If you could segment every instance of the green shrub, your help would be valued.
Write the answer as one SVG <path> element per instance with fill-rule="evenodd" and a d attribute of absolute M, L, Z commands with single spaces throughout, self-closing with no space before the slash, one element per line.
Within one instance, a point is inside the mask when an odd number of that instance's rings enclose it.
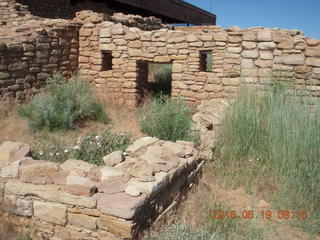
<path fill-rule="evenodd" d="M 70 129 L 74 127 L 74 125 L 80 121 L 88 119 L 92 119 L 104 122 L 108 119 L 104 111 L 102 105 L 95 99 L 92 88 L 89 83 L 78 76 L 67 81 L 62 77 L 60 73 L 54 73 L 52 77 L 47 80 L 47 86 L 45 90 L 34 96 L 30 103 L 27 106 L 23 107 L 19 110 L 19 114 L 29 120 L 29 125 L 31 129 L 46 129 L 50 131 L 58 129 Z"/>
<path fill-rule="evenodd" d="M 230 169 L 241 169 L 238 174 L 241 178 L 251 179 L 256 185 L 259 177 L 273 176 L 273 182 L 279 182 L 279 189 L 274 200 L 276 205 L 290 209 L 308 209 L 310 214 L 320 209 L 320 166 L 319 162 L 320 156 L 320 104 L 313 105 L 315 110 L 311 110 L 306 98 L 295 97 L 292 93 L 292 89 L 278 88 L 262 93 L 254 92 L 241 87 L 238 97 L 231 108 L 227 113 L 224 120 L 222 132 L 215 152 L 216 164 L 222 163 L 226 172 Z M 233 171 L 233 178 L 239 184 L 243 184 Z M 309 221 L 309 226 L 313 225 Z M 243 169 L 252 169 L 247 171 Z"/>
<path fill-rule="evenodd" d="M 106 130 L 99 134 L 88 134 L 83 138 L 75 141 L 74 146 L 70 147 L 66 147 L 66 144 L 62 141 L 60 141 L 55 138 L 50 136 L 46 137 L 41 141 L 39 141 L 37 145 L 33 147 L 33 156 L 35 159 L 52 161 L 57 162 L 63 162 L 69 159 L 76 159 L 99 165 L 103 165 L 103 157 L 114 151 L 121 150 L 125 150 L 130 143 L 131 139 L 130 135 L 126 133 L 122 134 L 118 134 L 112 133 L 108 127 Z"/>
<path fill-rule="evenodd" d="M 179 140 L 194 140 L 196 135 L 191 129 L 192 127 L 192 112 L 184 102 L 183 100 L 179 99 L 173 99 L 166 97 L 161 97 L 157 99 L 153 99 L 151 103 L 143 107 L 142 112 L 142 117 L 140 121 L 141 129 L 143 132 L 151 136 L 164 140 L 174 141 Z"/>
<path fill-rule="evenodd" d="M 112 133 L 110 129 L 107 129 L 99 135 L 92 134 L 88 134 L 77 146 L 78 146 L 75 152 L 75 158 L 99 165 L 103 164 L 103 157 L 114 151 L 121 150 L 125 150 L 130 143 L 131 138 L 129 134 L 116 134 Z"/>

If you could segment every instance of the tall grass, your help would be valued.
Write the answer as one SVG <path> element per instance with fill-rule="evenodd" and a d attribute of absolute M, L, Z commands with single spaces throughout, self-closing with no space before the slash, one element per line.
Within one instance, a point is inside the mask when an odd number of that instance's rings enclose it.
<path fill-rule="evenodd" d="M 257 182 L 260 176 L 274 176 L 273 181 L 278 181 L 279 188 L 275 198 L 276 202 L 281 206 L 289 209 L 304 210 L 309 210 L 309 213 L 320 211 L 320 108 L 317 104 L 312 112 L 306 100 L 293 96 L 290 90 L 283 87 L 279 88 L 274 88 L 268 91 L 262 93 L 255 92 L 242 87 L 235 102 L 226 114 L 223 125 L 222 133 L 215 151 L 215 158 L 218 163 L 223 164 L 225 168 L 236 169 L 245 169 L 249 166 L 253 166 L 250 171 L 239 173 L 252 180 Z"/>
<path fill-rule="evenodd" d="M 167 97 L 161 96 L 163 97 L 152 99 L 151 103 L 143 107 L 141 114 L 142 116 L 140 121 L 141 131 L 151 136 L 156 137 L 163 140 L 173 141 L 180 140 L 195 140 L 196 136 L 192 131 L 192 113 L 189 107 L 185 103 L 182 99 L 172 99 Z"/>
<path fill-rule="evenodd" d="M 89 83 L 78 76 L 68 81 L 64 79 L 60 73 L 56 73 L 47 80 L 47 88 L 40 93 L 34 96 L 32 100 L 27 106 L 23 107 L 19 110 L 20 115 L 28 119 L 30 128 L 33 129 L 46 129 L 50 131 L 58 129 L 72 129 L 76 123 L 83 120 L 92 119 L 105 122 L 107 118 L 102 106 L 97 100 Z"/>

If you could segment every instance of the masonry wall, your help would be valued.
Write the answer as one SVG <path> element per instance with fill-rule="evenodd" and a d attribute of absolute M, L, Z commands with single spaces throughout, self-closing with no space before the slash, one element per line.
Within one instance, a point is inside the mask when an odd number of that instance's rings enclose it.
<path fill-rule="evenodd" d="M 225 29 L 213 26 L 205 27 L 179 28 L 175 30 L 164 29 L 153 31 L 144 31 L 109 22 L 85 24 L 80 30 L 79 67 L 81 72 L 86 75 L 89 80 L 95 82 L 97 87 L 104 96 L 113 96 L 117 99 L 130 105 L 134 105 L 140 102 L 141 94 L 139 87 L 139 62 L 173 63 L 172 95 L 185 97 L 190 103 L 197 103 L 205 99 L 232 97 L 236 92 L 240 83 L 264 85 L 270 83 L 272 74 L 277 73 L 283 79 L 294 79 L 296 88 L 299 89 L 303 88 L 313 96 L 319 97 L 320 71 L 320 41 L 305 37 L 301 31 L 291 30 L 254 28 L 246 30 L 236 27 Z M 200 51 L 211 51 L 213 56 L 212 67 L 212 72 L 204 72 L 200 70 Z M 111 52 L 113 64 L 112 70 L 104 71 L 101 66 L 103 51 Z"/>
<path fill-rule="evenodd" d="M 19 99 L 24 99 L 27 93 L 32 93 L 42 86 L 44 82 L 55 70 L 60 71 L 66 76 L 71 76 L 73 72 L 77 71 L 78 67 L 78 48 L 79 50 L 78 39 L 79 25 L 69 22 L 43 21 L 40 28 L 34 28 L 40 23 L 35 23 L 34 26 L 30 25 L 26 26 L 22 25 L 15 28 L 2 28 L 0 32 L 7 31 L 12 31 L 0 40 L 0 96 L 5 97 L 10 96 Z"/>
<path fill-rule="evenodd" d="M 88 1 L 79 1 L 79 3 L 71 4 L 71 0 L 57 0 L 53 1 L 47 0 L 0 0 L 0 24 L 1 22 L 5 25 L 17 25 L 26 21 L 30 19 L 34 19 L 38 17 L 47 18 L 54 18 L 71 19 L 75 17 L 75 13 L 84 9 L 88 10 L 92 10 L 99 13 L 105 13 L 109 14 L 114 13 L 107 6 L 107 5 L 100 2 Z"/>
<path fill-rule="evenodd" d="M 0 205 L 3 209 L 0 213 L 1 224 L 7 222 L 15 229 L 24 233 L 31 232 L 33 239 L 68 240 L 77 240 L 81 239 L 94 240 L 102 240 L 139 239 L 141 232 L 156 220 L 178 204 L 186 193 L 201 175 L 203 163 L 192 143 L 179 141 L 175 143 L 162 141 L 155 138 L 147 137 L 135 141 L 126 151 L 126 155 L 121 152 L 115 152 L 105 157 L 105 165 L 99 167 L 79 160 L 68 160 L 61 164 L 39 160 L 33 160 L 29 155 L 30 148 L 26 144 L 11 142 L 4 142 L 0 147 Z"/>

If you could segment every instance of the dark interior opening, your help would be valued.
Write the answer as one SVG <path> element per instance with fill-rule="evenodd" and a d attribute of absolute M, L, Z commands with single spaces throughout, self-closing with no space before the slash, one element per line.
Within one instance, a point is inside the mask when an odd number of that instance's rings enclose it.
<path fill-rule="evenodd" d="M 200 54 L 200 71 L 205 72 L 212 72 L 212 52 L 210 51 L 201 51 Z"/>
<path fill-rule="evenodd" d="M 112 58 L 112 53 L 108 51 L 102 51 L 102 69 L 100 70 L 105 71 L 112 70 L 112 62 L 113 56 Z"/>
<path fill-rule="evenodd" d="M 137 81 L 137 85 L 140 98 L 139 103 L 140 104 L 144 102 L 144 100 L 150 97 L 159 97 L 165 95 L 170 96 L 172 87 L 172 63 L 155 63 L 151 62 L 137 61 L 137 74 L 138 72 Z"/>

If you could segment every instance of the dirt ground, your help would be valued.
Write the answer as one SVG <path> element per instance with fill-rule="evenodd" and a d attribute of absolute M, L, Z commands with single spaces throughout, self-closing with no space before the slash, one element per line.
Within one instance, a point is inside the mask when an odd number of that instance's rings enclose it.
<path fill-rule="evenodd" d="M 144 136 L 144 134 L 140 132 L 139 124 L 137 120 L 137 110 L 130 108 L 119 107 L 115 105 L 106 106 L 106 111 L 110 119 L 109 123 L 105 124 L 92 121 L 87 122 L 79 126 L 72 130 L 55 132 L 49 134 L 66 142 L 72 142 L 79 137 L 81 137 L 88 133 L 99 133 L 108 127 L 112 127 L 112 131 L 119 133 L 127 132 L 131 134 L 133 140 Z M 19 116 L 17 112 L 19 105 L 11 102 L 12 103 L 2 103 L 0 106 L 0 144 L 5 141 L 14 141 L 27 143 L 32 147 L 37 141 L 43 137 L 46 133 L 39 131 L 33 131 L 28 128 L 28 122 Z"/>

